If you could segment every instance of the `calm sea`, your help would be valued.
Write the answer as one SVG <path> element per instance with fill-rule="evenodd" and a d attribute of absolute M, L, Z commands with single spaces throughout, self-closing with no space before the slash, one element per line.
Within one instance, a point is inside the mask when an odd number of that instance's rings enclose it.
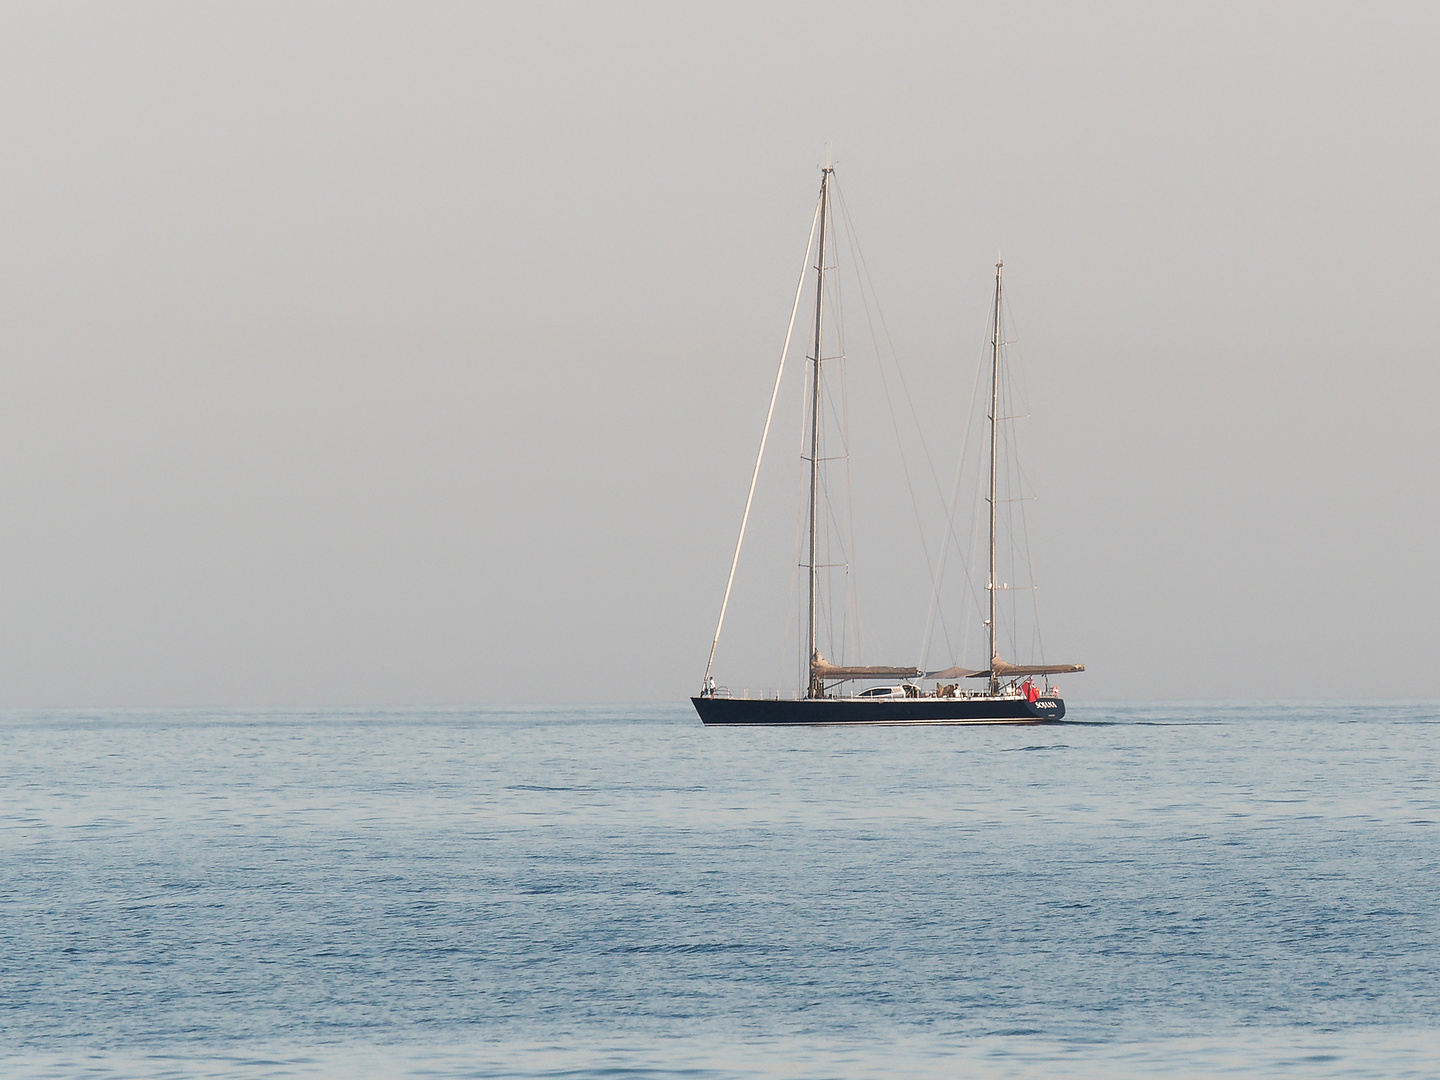
<path fill-rule="evenodd" d="M 607 708 L 12 712 L 0 714 L 0 1073 L 7 1077 L 580 1077 L 711 1078 L 939 1076 L 1436 1076 L 1440 1069 L 1440 709 L 1435 703 L 1071 704 L 1071 723 L 1037 728 L 704 730 L 687 705 Z"/>

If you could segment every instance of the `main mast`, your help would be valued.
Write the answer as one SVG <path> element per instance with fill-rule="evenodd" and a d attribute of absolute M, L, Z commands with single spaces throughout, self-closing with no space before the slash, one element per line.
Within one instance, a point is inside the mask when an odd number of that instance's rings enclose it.
<path fill-rule="evenodd" d="M 992 392 L 989 418 L 991 427 L 990 453 L 989 516 L 989 616 L 988 621 L 990 693 L 997 694 L 999 682 L 995 672 L 996 649 L 995 644 L 996 589 L 996 524 L 998 381 L 998 352 L 1001 342 L 1001 300 L 1003 261 L 997 261 L 992 340 Z"/>
<path fill-rule="evenodd" d="M 816 295 L 815 306 L 811 412 L 810 452 L 809 593 L 808 647 L 809 681 L 806 697 L 819 698 L 824 696 L 824 688 L 814 669 L 817 652 L 818 622 L 817 594 L 818 580 L 817 549 L 818 514 L 820 384 L 822 352 L 823 302 L 828 206 L 828 185 L 833 169 L 827 166 L 823 169 L 820 204 L 818 255 L 816 267 Z"/>

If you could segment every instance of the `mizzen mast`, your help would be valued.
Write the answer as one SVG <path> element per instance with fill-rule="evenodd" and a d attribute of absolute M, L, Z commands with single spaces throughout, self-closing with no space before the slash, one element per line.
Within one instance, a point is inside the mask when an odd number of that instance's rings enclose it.
<path fill-rule="evenodd" d="M 990 435 L 989 520 L 989 566 L 988 589 L 989 595 L 988 632 L 989 654 L 989 689 L 991 694 L 998 693 L 999 681 L 995 670 L 997 657 L 995 642 L 996 616 L 996 511 L 997 489 L 997 430 L 999 381 L 998 376 L 998 352 L 1001 342 L 1001 307 L 1003 260 L 998 260 L 996 266 L 992 343 L 992 391 L 989 417 L 991 429 Z"/>

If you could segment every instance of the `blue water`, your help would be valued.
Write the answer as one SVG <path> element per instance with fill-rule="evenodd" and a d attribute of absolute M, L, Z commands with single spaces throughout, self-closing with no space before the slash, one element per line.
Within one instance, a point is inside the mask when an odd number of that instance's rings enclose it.
<path fill-rule="evenodd" d="M 1440 1068 L 1440 708 L 1435 703 L 1071 705 L 1071 723 L 1035 728 L 703 730 L 687 706 L 621 708 L 10 712 L 0 714 L 0 1070 L 6 1077 L 530 1077 L 1211 1076 L 1434 1076 Z"/>

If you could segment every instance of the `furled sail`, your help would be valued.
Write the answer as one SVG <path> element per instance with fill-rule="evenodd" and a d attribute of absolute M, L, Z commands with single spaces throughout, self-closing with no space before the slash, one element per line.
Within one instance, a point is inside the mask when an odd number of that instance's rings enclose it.
<path fill-rule="evenodd" d="M 1023 676 L 1046 675 L 1085 671 L 1084 664 L 1022 665 L 1010 664 L 997 656 L 992 659 L 992 670 L 972 673 L 966 677 L 979 678 L 988 678 L 992 676 L 998 679 Z"/>
<path fill-rule="evenodd" d="M 930 679 L 937 679 L 941 680 L 957 678 L 962 678 L 988 675 L 986 672 L 956 666 L 952 666 L 942 670 L 924 673 L 924 677 Z"/>
<path fill-rule="evenodd" d="M 917 678 L 922 676 L 920 669 L 913 667 L 883 666 L 838 666 L 830 663 L 817 651 L 814 655 L 811 666 L 812 674 L 817 678 L 825 680 L 904 678 Z"/>

